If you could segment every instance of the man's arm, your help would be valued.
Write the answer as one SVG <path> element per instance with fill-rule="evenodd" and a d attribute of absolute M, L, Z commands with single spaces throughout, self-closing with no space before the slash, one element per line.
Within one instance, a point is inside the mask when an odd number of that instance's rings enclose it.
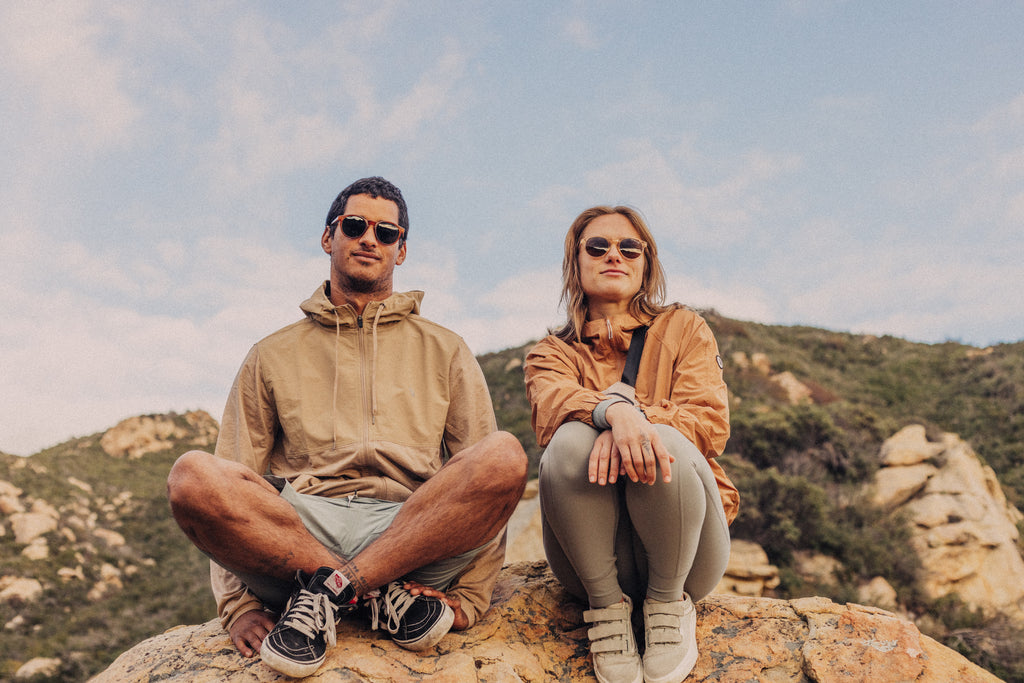
<path fill-rule="evenodd" d="M 450 362 L 449 375 L 449 391 L 450 401 L 446 418 L 444 437 L 446 447 L 449 453 L 453 455 L 476 443 L 497 429 L 490 394 L 482 371 L 476 359 L 465 344 L 461 340 Z"/>
<path fill-rule="evenodd" d="M 215 451 L 217 456 L 244 464 L 258 473 L 264 473 L 267 469 L 277 427 L 276 414 L 262 378 L 258 345 L 253 345 L 235 377 L 224 411 Z M 217 605 L 218 615 L 223 627 L 230 632 L 236 621 L 245 613 L 262 609 L 262 603 L 247 590 L 240 580 L 228 570 L 211 561 L 211 586 Z M 243 506 L 246 501 L 238 501 Z"/>

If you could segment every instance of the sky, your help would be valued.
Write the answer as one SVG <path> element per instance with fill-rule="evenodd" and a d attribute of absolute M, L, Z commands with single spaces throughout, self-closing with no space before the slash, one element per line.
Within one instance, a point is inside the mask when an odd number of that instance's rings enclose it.
<path fill-rule="evenodd" d="M 643 212 L 657 240 L 673 300 L 742 320 L 983 346 L 1024 339 L 1024 49 L 1024 2 L 782 0 L 703 2 L 520 1 L 515 3 L 378 1 L 324 2 L 57 2 L 9 0 L 0 11 L 0 451 L 26 455 L 139 414 L 202 409 L 219 418 L 237 367 L 253 342 L 300 317 L 298 306 L 329 274 L 319 239 L 332 198 L 356 178 L 380 174 L 400 186 L 411 210 L 407 261 L 396 269 L 395 288 L 426 291 L 421 313 L 459 332 L 476 353 L 502 350 L 540 337 L 564 319 L 559 304 L 562 241 L 574 217 L 595 204 L 628 204 Z"/>

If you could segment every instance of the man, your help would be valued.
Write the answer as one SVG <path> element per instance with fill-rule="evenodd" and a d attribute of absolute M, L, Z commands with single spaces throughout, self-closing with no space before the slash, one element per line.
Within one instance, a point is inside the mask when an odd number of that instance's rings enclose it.
<path fill-rule="evenodd" d="M 188 538 L 212 559 L 211 577 L 220 617 L 238 651 L 249 658 L 259 651 L 265 663 L 288 676 L 311 676 L 325 660 L 327 645 L 335 643 L 335 617 L 359 608 L 368 614 L 372 628 L 385 628 L 399 645 L 416 651 L 432 647 L 450 629 L 467 629 L 485 612 L 504 557 L 504 527 L 523 491 L 527 470 L 526 457 L 516 438 L 496 430 L 491 402 L 480 367 L 460 337 L 418 315 L 422 292 L 393 293 L 393 270 L 406 259 L 409 224 L 406 204 L 398 188 L 382 178 L 366 178 L 341 191 L 329 210 L 320 245 L 330 258 L 330 278 L 301 307 L 307 317 L 257 342 L 244 361 L 228 397 L 215 456 L 195 450 L 180 457 L 169 474 L 168 489 L 172 512 Z"/>

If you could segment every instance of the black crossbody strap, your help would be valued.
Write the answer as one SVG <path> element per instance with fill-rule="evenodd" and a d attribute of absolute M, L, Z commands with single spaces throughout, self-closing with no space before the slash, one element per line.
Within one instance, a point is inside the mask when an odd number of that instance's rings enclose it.
<path fill-rule="evenodd" d="M 643 351 L 648 326 L 640 326 L 633 331 L 627 354 L 625 366 L 621 381 L 630 386 L 635 386 L 639 366 Z"/>

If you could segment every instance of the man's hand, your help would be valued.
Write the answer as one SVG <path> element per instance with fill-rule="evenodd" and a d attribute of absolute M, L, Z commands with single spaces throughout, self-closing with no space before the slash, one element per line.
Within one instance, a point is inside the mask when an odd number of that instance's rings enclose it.
<path fill-rule="evenodd" d="M 664 446 L 655 428 L 640 411 L 630 404 L 623 402 L 610 405 L 606 412 L 606 418 L 611 427 L 611 438 L 614 444 L 615 457 L 609 456 L 609 465 L 618 459 L 620 471 L 624 473 L 634 482 L 640 482 L 653 485 L 657 478 L 657 469 L 660 464 L 663 480 L 668 483 L 671 479 L 670 465 L 675 459 Z M 598 442 L 591 454 L 591 468 L 593 469 Z M 613 474 L 614 470 L 609 466 L 609 481 L 614 482 Z M 602 443 L 601 434 L 597 441 Z"/>
<path fill-rule="evenodd" d="M 264 639 L 276 624 L 274 617 L 264 610 L 256 609 L 245 613 L 236 620 L 229 630 L 229 637 L 243 657 L 250 658 L 259 652 Z"/>
<path fill-rule="evenodd" d="M 461 602 L 458 598 L 450 597 L 444 592 L 412 581 L 408 581 L 402 586 L 413 595 L 421 595 L 438 598 L 443 601 L 451 607 L 454 613 L 454 620 L 452 626 L 452 630 L 461 631 L 467 629 L 469 625 L 468 617 L 461 607 Z"/>

